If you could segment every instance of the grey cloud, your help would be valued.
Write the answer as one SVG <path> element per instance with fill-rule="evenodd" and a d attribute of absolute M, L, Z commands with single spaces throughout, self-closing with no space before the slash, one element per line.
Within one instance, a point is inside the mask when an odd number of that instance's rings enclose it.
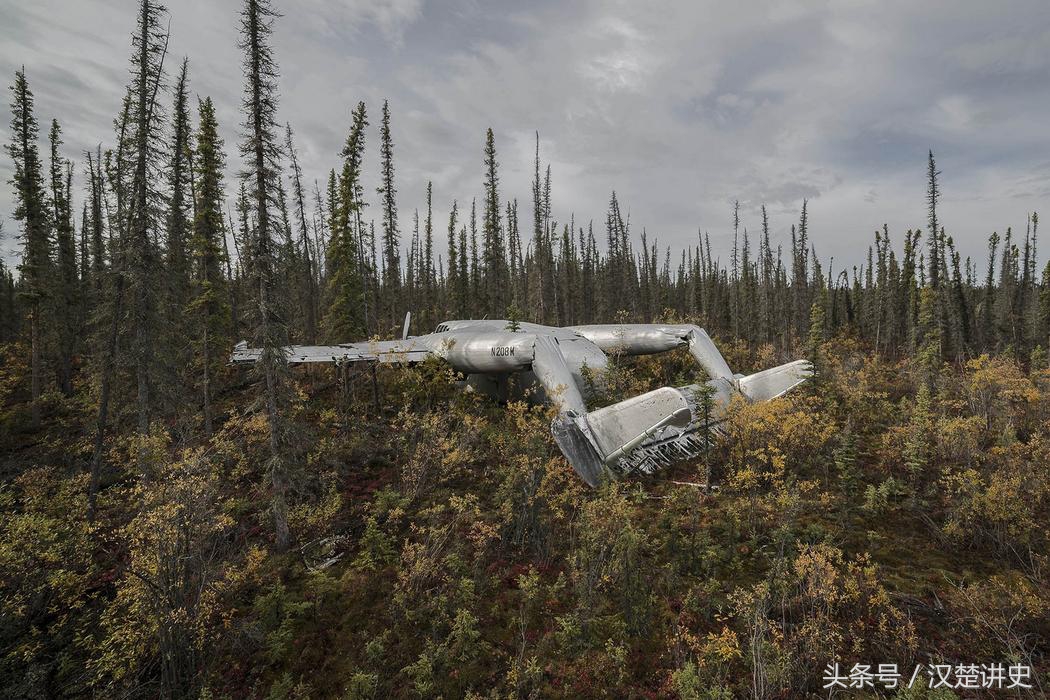
<path fill-rule="evenodd" d="M 754 233 L 763 202 L 773 218 L 774 243 L 785 241 L 803 199 L 809 199 L 813 237 L 822 255 L 859 263 L 875 228 L 887 222 L 896 236 L 923 222 L 926 149 L 937 152 L 944 194 L 943 218 L 964 254 L 981 255 L 988 232 L 1019 222 L 1047 199 L 1047 135 L 1043 123 L 1050 106 L 1049 11 L 1044 1 L 1026 0 L 1004 7 L 978 2 L 758 2 L 736 7 L 719 2 L 506 2 L 401 0 L 329 2 L 281 3 L 274 41 L 281 77 L 281 119 L 291 121 L 307 175 L 322 181 L 338 160 L 353 105 L 364 99 L 369 111 L 367 191 L 374 192 L 378 170 L 377 129 L 382 99 L 391 100 L 399 194 L 405 229 L 433 179 L 437 217 L 444 218 L 453 198 L 463 207 L 481 191 L 484 130 L 494 128 L 505 199 L 517 198 L 528 222 L 534 131 L 540 131 L 542 159 L 552 165 L 557 220 L 600 223 L 613 188 L 632 213 L 632 225 L 671 246 L 692 245 L 698 229 L 707 229 L 725 259 L 732 201 L 741 200 L 744 223 Z M 0 0 L 0 68 L 8 79 L 23 61 L 38 99 L 41 121 L 54 114 L 65 126 L 68 155 L 111 139 L 111 125 L 125 80 L 134 8 L 115 0 L 45 1 L 36 8 Z M 171 2 L 172 56 L 190 56 L 192 90 L 215 98 L 234 176 L 241 83 L 234 0 Z M 0 216 L 12 209 L 9 187 L 0 189 Z M 0 161 L 0 176 L 9 177 L 10 165 Z M 8 252 L 15 226 L 7 222 Z"/>

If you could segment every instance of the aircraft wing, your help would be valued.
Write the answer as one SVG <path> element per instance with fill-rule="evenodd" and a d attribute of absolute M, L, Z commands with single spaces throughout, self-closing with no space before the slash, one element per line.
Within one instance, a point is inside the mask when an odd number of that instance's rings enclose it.
<path fill-rule="evenodd" d="M 334 363 L 363 362 L 402 363 L 421 362 L 433 353 L 424 343 L 412 338 L 402 340 L 372 341 L 357 343 L 318 346 L 314 345 L 293 345 L 285 348 L 288 362 L 293 364 L 304 363 Z M 230 358 L 231 364 L 248 364 L 256 362 L 261 354 L 261 348 L 248 348 L 247 341 L 242 341 L 235 346 Z"/>

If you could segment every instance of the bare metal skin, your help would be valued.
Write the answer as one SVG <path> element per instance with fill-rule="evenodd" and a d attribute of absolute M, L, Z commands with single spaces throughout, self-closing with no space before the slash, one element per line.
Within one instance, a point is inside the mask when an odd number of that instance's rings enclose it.
<path fill-rule="evenodd" d="M 560 328 L 502 320 L 456 320 L 441 322 L 434 333 L 411 337 L 407 336 L 401 340 L 375 341 L 326 346 L 290 346 L 287 350 L 289 363 L 356 362 L 413 363 L 435 355 L 466 376 L 467 388 L 496 395 L 506 375 L 521 374 L 525 385 L 539 384 L 546 399 L 560 410 L 552 425 L 552 434 L 569 463 L 588 484 L 595 487 L 607 478 L 638 472 L 649 473 L 679 461 L 697 456 L 704 448 L 702 428 L 705 420 L 712 426 L 735 396 L 750 402 L 772 400 L 797 387 L 812 375 L 812 364 L 802 359 L 747 376 L 734 374 L 706 332 L 697 326 L 681 324 L 621 324 L 587 325 Z M 608 354 L 643 355 L 665 352 L 685 346 L 710 377 L 705 383 L 679 387 L 665 387 L 589 412 L 583 398 L 590 381 L 600 380 L 608 362 Z M 256 362 L 260 351 L 239 342 L 229 360 L 235 364 Z"/>

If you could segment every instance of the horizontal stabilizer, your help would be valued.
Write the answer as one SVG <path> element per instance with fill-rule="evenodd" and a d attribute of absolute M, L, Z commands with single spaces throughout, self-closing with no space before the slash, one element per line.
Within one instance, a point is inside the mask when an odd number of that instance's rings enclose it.
<path fill-rule="evenodd" d="M 704 437 L 697 433 L 696 406 L 691 386 L 681 389 L 664 387 L 582 415 L 571 412 L 559 414 L 552 426 L 554 438 L 572 466 L 589 485 L 597 486 L 605 475 L 620 476 L 635 472 L 651 473 L 657 469 L 702 454 Z"/>
<path fill-rule="evenodd" d="M 783 395 L 804 382 L 813 375 L 813 366 L 808 360 L 799 360 L 759 372 L 739 379 L 739 389 L 752 401 L 766 401 Z"/>

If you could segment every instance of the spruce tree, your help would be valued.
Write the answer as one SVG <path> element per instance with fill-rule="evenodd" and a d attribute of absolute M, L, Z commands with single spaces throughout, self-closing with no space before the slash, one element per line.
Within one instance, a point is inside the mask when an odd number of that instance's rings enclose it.
<path fill-rule="evenodd" d="M 161 181 L 163 147 L 162 136 L 163 119 L 157 97 L 164 81 L 164 66 L 168 37 L 163 24 L 166 9 L 152 0 L 141 0 L 137 32 L 133 37 L 132 82 L 128 91 L 128 130 L 127 157 L 131 173 L 124 239 L 130 308 L 132 362 L 135 373 L 137 396 L 138 428 L 140 434 L 149 433 L 155 385 L 159 326 L 157 322 L 160 255 L 157 245 L 163 210 L 163 195 L 157 187 Z"/>
<path fill-rule="evenodd" d="M 483 308 L 492 313 L 498 314 L 504 311 L 505 304 L 506 274 L 505 270 L 506 260 L 502 236 L 498 186 L 499 180 L 493 132 L 490 127 L 487 131 L 484 153 L 485 176 L 484 185 L 485 193 L 482 236 L 484 273 L 483 278 Z"/>
<path fill-rule="evenodd" d="M 127 171 L 133 167 L 129 135 L 132 99 L 130 89 L 124 98 L 120 115 L 114 122 L 118 146 L 116 152 L 107 151 L 103 168 L 99 167 L 99 198 L 106 202 L 103 192 L 102 171 L 115 199 L 115 212 L 106 211 L 110 218 L 107 248 L 110 253 L 109 276 L 111 280 L 109 298 L 98 304 L 99 335 L 95 342 L 101 360 L 99 364 L 99 394 L 87 500 L 87 517 L 89 522 L 95 520 L 97 496 L 101 481 L 102 460 L 117 362 L 120 336 L 123 327 L 129 281 L 128 269 L 129 247 L 126 242 L 129 235 L 126 217 L 129 182 Z M 103 286 L 100 274 L 97 285 L 101 297 Z"/>
<path fill-rule="evenodd" d="M 283 178 L 279 177 L 275 180 L 277 195 L 277 214 L 279 235 L 277 239 L 276 258 L 279 277 L 276 287 L 282 290 L 285 296 L 281 303 L 282 307 L 285 311 L 300 308 L 301 301 L 296 294 L 298 287 L 297 281 L 300 274 L 302 265 L 298 255 L 298 250 L 294 242 L 288 206 L 287 193 Z M 286 330 L 290 340 L 301 340 L 302 330 L 300 324 L 302 315 L 298 313 L 295 317 L 287 316 Z"/>
<path fill-rule="evenodd" d="M 432 200 L 432 181 L 427 182 L 427 209 L 424 227 L 421 256 L 422 291 L 426 304 L 423 317 L 426 327 L 433 325 L 434 321 L 432 310 L 435 306 L 435 273 L 433 255 L 433 223 Z"/>
<path fill-rule="evenodd" d="M 255 245 L 254 241 L 255 231 L 254 218 L 246 184 L 246 178 L 241 175 L 235 207 L 238 216 L 236 229 L 231 220 L 230 229 L 236 232 L 233 237 L 237 264 L 237 270 L 234 278 L 231 278 L 231 289 L 234 293 L 231 298 L 231 316 L 235 337 L 242 337 L 240 328 L 251 314 L 243 309 L 240 298 L 243 294 L 254 294 L 253 289 L 241 289 L 250 282 Z"/>
<path fill-rule="evenodd" d="M 344 158 L 351 159 L 351 169 L 358 173 L 353 190 L 352 225 L 357 257 L 357 269 L 360 280 L 363 316 L 363 327 L 366 333 L 373 327 L 379 315 L 378 297 L 379 287 L 376 275 L 374 233 L 367 233 L 364 221 L 364 210 L 367 205 L 362 179 L 365 138 L 365 129 L 368 125 L 366 111 L 364 102 L 359 102 L 354 113 L 354 121 L 357 137 L 344 151 Z M 371 256 L 366 256 L 366 246 Z"/>
<path fill-rule="evenodd" d="M 363 192 L 361 182 L 363 157 L 367 122 L 365 106 L 361 101 L 353 112 L 351 128 L 342 152 L 344 163 L 336 188 L 329 195 L 335 199 L 329 206 L 333 212 L 327 256 L 328 283 L 326 291 L 326 308 L 323 324 L 325 335 L 330 342 L 348 342 L 359 338 L 368 326 L 364 317 L 365 297 L 362 271 L 363 261 L 358 238 Z"/>
<path fill-rule="evenodd" d="M 532 286 L 527 290 L 530 306 L 536 309 L 537 320 L 542 323 L 548 321 L 548 301 L 550 272 L 549 268 L 545 233 L 546 215 L 542 186 L 540 175 L 539 137 L 537 132 L 532 186 L 533 208 L 534 213 L 532 238 L 535 273 L 532 277 Z"/>
<path fill-rule="evenodd" d="M 186 292 L 189 281 L 189 268 L 186 250 L 191 224 L 190 210 L 192 203 L 189 190 L 191 177 L 190 156 L 192 145 L 187 82 L 188 60 L 184 59 L 174 90 L 174 101 L 172 117 L 173 133 L 168 163 L 169 200 L 165 256 L 167 278 L 170 293 L 175 302 L 172 306 L 179 312 L 186 298 Z"/>
<path fill-rule="evenodd" d="M 920 292 L 920 302 L 919 321 L 917 327 L 917 349 L 922 382 L 931 393 L 935 387 L 935 380 L 940 367 L 943 350 L 943 338 L 940 326 L 937 319 L 936 291 L 931 287 L 923 287 Z"/>
<path fill-rule="evenodd" d="M 58 121 L 53 119 L 49 134 L 52 218 L 55 235 L 56 269 L 51 285 L 50 301 L 52 305 L 53 331 L 55 339 L 55 356 L 57 384 L 60 391 L 68 397 L 73 393 L 72 370 L 76 341 L 79 336 L 78 287 L 75 239 L 72 210 L 67 183 L 68 162 L 58 153 L 61 142 L 61 130 Z"/>
<path fill-rule="evenodd" d="M 164 333 L 175 338 L 186 338 L 192 333 L 187 314 L 186 304 L 191 295 L 189 240 L 192 235 L 195 179 L 192 169 L 192 125 L 188 101 L 188 59 L 184 59 L 173 89 L 172 134 L 167 155 L 168 207 L 166 215 L 163 282 L 160 292 L 163 303 Z M 176 415 L 181 415 L 189 397 L 186 388 L 194 382 L 187 374 L 192 364 L 192 348 L 187 342 L 163 343 L 158 349 L 163 364 L 167 387 L 165 402 Z"/>
<path fill-rule="evenodd" d="M 952 269 L 952 288 L 954 304 L 954 317 L 957 321 L 956 335 L 959 341 L 958 350 L 965 352 L 969 348 L 971 341 L 971 323 L 969 303 L 966 294 L 966 281 L 961 274 L 959 253 L 955 250 L 953 239 L 949 236 L 945 241 Z"/>
<path fill-rule="evenodd" d="M 994 335 L 993 310 L 995 299 L 994 275 L 996 258 L 999 241 L 999 236 L 997 232 L 993 232 L 989 238 L 988 255 L 988 263 L 981 309 L 980 331 L 981 341 L 985 350 L 994 346 Z"/>
<path fill-rule="evenodd" d="M 927 182 L 928 228 L 928 244 L 930 253 L 929 262 L 929 282 L 931 288 L 938 289 L 940 285 L 941 265 L 940 239 L 937 214 L 937 205 L 940 195 L 940 190 L 937 179 L 940 173 L 936 169 L 934 157 L 931 150 L 928 155 Z"/>
<path fill-rule="evenodd" d="M 267 0 L 245 0 L 240 21 L 242 36 L 239 45 L 244 54 L 243 68 L 246 81 L 242 104 L 245 118 L 240 153 L 246 161 L 242 176 L 247 187 L 255 220 L 252 256 L 250 266 L 252 286 L 256 293 L 255 344 L 262 351 L 256 369 L 263 382 L 263 397 L 267 418 L 271 456 L 268 465 L 272 496 L 271 509 L 275 531 L 275 545 L 280 552 L 286 550 L 290 543 L 287 510 L 290 428 L 288 414 L 291 393 L 287 359 L 284 348 L 289 338 L 279 302 L 282 290 L 276 288 L 275 282 L 278 276 L 277 242 L 281 237 L 280 222 L 276 214 L 280 152 L 276 119 L 277 97 L 277 69 L 269 42 L 276 13 Z"/>
<path fill-rule="evenodd" d="M 478 314 L 479 310 L 483 313 L 489 313 L 489 309 L 482 305 L 481 283 L 481 276 L 478 250 L 477 231 L 476 200 L 472 199 L 471 212 L 469 225 L 470 230 L 470 315 Z"/>
<path fill-rule="evenodd" d="M 384 268 L 383 273 L 383 290 L 387 299 L 388 321 L 395 324 L 401 289 L 401 276 L 399 250 L 399 242 L 400 236 L 397 219 L 396 191 L 394 180 L 393 147 L 390 125 L 389 101 L 384 100 L 382 113 L 380 137 L 381 173 L 381 186 L 376 190 L 381 199 L 382 214 L 381 225 L 382 231 Z"/>
<path fill-rule="evenodd" d="M 419 248 L 419 214 L 417 208 L 413 213 L 413 231 L 410 239 L 405 268 L 403 302 L 406 309 L 415 309 L 415 288 L 418 274 Z"/>
<path fill-rule="evenodd" d="M 796 331 L 800 337 L 804 330 L 807 319 L 807 311 L 813 303 L 813 295 L 809 289 L 809 281 L 808 200 L 803 200 L 797 232 L 797 247 L 794 227 L 792 231 L 793 253 L 792 278 L 792 285 L 795 302 Z"/>
<path fill-rule="evenodd" d="M 37 145 L 38 125 L 33 113 L 34 100 L 23 69 L 16 72 L 12 92 L 12 137 L 6 149 L 13 162 L 14 174 L 10 182 L 14 189 L 16 206 L 13 216 L 22 226 L 22 254 L 19 269 L 21 280 L 19 296 L 26 303 L 30 328 L 31 410 L 33 425 L 38 427 L 41 417 L 40 398 L 42 387 L 43 330 L 46 322 L 43 316 L 51 267 L 51 252 L 52 246 L 42 168 Z"/>
<path fill-rule="evenodd" d="M 1017 246 L 1013 244 L 1012 228 L 1008 227 L 1004 235 L 999 277 L 999 283 L 996 295 L 996 330 L 1004 344 L 1016 350 L 1016 330 L 1018 320 L 1016 316 L 1015 305 L 1018 294 L 1018 270 L 1017 263 L 1019 254 Z"/>
<path fill-rule="evenodd" d="M 773 277 L 774 271 L 770 239 L 769 221 L 766 207 L 763 203 L 761 207 L 762 225 L 762 235 L 760 247 L 760 281 L 763 292 L 761 308 L 761 338 L 764 343 L 773 343 L 775 335 L 774 321 L 775 317 Z"/>
<path fill-rule="evenodd" d="M 329 171 L 326 191 L 324 200 L 324 204 L 321 208 L 325 214 L 324 221 L 327 234 L 326 241 L 323 246 L 326 253 L 326 272 L 329 264 L 327 257 L 327 253 L 331 248 L 331 239 L 336 233 L 338 229 L 338 211 L 340 198 L 339 197 L 338 182 L 334 167 Z"/>
<path fill-rule="evenodd" d="M 302 170 L 298 160 L 298 155 L 294 145 L 292 127 L 286 123 L 285 147 L 291 168 L 292 192 L 296 223 L 298 230 L 298 246 L 300 247 L 303 265 L 301 266 L 299 284 L 304 314 L 305 343 L 310 344 L 316 343 L 318 306 L 315 270 L 316 255 L 311 243 L 305 210 L 305 197 L 302 182 Z"/>
<path fill-rule="evenodd" d="M 102 166 L 101 147 L 99 146 L 94 157 L 91 151 L 87 151 L 90 195 L 90 221 L 89 244 L 91 264 L 90 273 L 90 278 L 92 294 L 91 302 L 96 305 L 101 299 L 102 295 L 104 272 L 106 267 L 105 236 L 105 230 L 106 224 L 104 212 L 104 176 L 102 172 Z"/>
<path fill-rule="evenodd" d="M 460 287 L 459 302 L 460 300 L 460 308 L 458 312 L 461 318 L 469 316 L 474 298 L 471 294 L 470 259 L 468 255 L 468 243 L 467 239 L 466 226 L 461 226 L 459 234 L 459 269 L 457 275 Z"/>
<path fill-rule="evenodd" d="M 199 123 L 196 141 L 196 208 L 189 248 L 192 271 L 192 297 L 187 309 L 195 316 L 194 333 L 199 351 L 199 382 L 205 435 L 210 435 L 213 428 L 212 400 L 214 379 L 219 371 L 229 344 L 228 305 L 228 292 L 222 270 L 223 250 L 220 246 L 226 235 L 222 210 L 224 197 L 223 174 L 226 160 L 211 97 L 206 97 L 198 106 Z"/>
<path fill-rule="evenodd" d="M 81 222 L 78 240 L 77 261 L 77 288 L 76 292 L 78 316 L 77 325 L 80 330 L 86 329 L 88 316 L 91 312 L 91 269 L 88 239 L 90 229 L 87 200 L 81 203 Z M 69 162 L 70 175 L 69 179 L 71 184 L 73 165 Z M 73 195 L 70 190 L 70 200 Z"/>
<path fill-rule="evenodd" d="M 447 245 L 448 253 L 448 272 L 446 280 L 448 299 L 448 312 L 457 316 L 463 314 L 462 307 L 463 302 L 461 285 L 462 281 L 460 274 L 460 258 L 462 251 L 458 248 L 456 227 L 457 223 L 457 203 L 454 199 L 449 217 Z"/>

